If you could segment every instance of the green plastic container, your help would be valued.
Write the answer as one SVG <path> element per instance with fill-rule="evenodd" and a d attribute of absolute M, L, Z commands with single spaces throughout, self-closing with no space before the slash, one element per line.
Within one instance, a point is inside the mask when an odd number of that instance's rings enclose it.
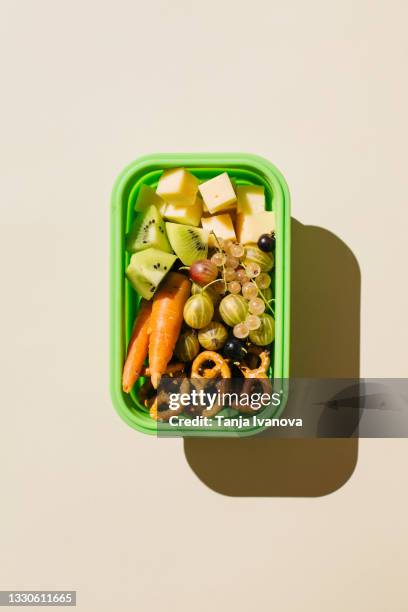
<path fill-rule="evenodd" d="M 110 381 L 112 401 L 118 413 L 127 424 L 142 433 L 158 435 L 158 424 L 150 418 L 147 409 L 138 401 L 138 383 L 130 394 L 123 393 L 121 386 L 121 377 L 128 342 L 140 299 L 125 279 L 125 269 L 130 257 L 125 250 L 125 237 L 135 216 L 134 207 L 140 185 L 145 184 L 155 187 L 163 170 L 172 167 L 186 167 L 201 180 L 207 180 L 224 171 L 239 184 L 252 184 L 265 185 L 266 209 L 275 211 L 276 233 L 275 272 L 275 340 L 271 348 L 272 376 L 275 380 L 286 380 L 289 375 L 290 312 L 290 195 L 285 179 L 275 166 L 265 159 L 256 155 L 241 153 L 199 153 L 173 154 L 157 154 L 141 157 L 125 168 L 118 177 L 113 188 L 111 206 L 111 246 L 110 321 L 111 335 L 110 358 Z M 237 432 L 224 427 L 214 427 L 209 431 L 198 428 L 176 428 L 160 423 L 160 435 L 237 437 Z M 262 431 L 261 427 L 250 427 L 238 435 L 253 435 Z M 283 401 L 273 416 L 278 417 L 285 407 Z"/>

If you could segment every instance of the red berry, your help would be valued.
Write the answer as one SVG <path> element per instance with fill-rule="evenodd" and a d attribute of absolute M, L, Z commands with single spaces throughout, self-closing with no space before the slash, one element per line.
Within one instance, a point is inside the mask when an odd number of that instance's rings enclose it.
<path fill-rule="evenodd" d="M 190 266 L 189 275 L 191 280 L 199 285 L 203 286 L 213 281 L 217 278 L 218 274 L 218 268 L 211 260 L 206 259 L 204 260 L 199 260 L 195 262 Z"/>

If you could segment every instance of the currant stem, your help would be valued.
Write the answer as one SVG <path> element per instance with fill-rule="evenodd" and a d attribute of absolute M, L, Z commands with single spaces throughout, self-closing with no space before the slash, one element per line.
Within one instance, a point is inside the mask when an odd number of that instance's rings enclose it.
<path fill-rule="evenodd" d="M 202 293 L 204 291 L 210 286 L 216 283 L 222 282 L 224 280 L 222 279 L 218 278 L 214 280 L 202 287 L 201 289 Z"/>
<path fill-rule="evenodd" d="M 211 234 L 214 236 L 215 242 L 216 242 L 219 253 L 223 255 L 223 249 L 222 249 L 219 241 L 218 238 L 215 233 L 213 229 L 210 233 Z M 227 291 L 227 283 L 225 279 L 225 265 L 223 261 L 222 266 L 222 279 L 224 283 L 224 290 Z"/>

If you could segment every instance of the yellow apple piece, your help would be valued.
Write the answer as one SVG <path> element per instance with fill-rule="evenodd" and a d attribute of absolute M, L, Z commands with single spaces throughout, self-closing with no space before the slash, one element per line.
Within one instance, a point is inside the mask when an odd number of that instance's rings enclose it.
<path fill-rule="evenodd" d="M 205 204 L 209 212 L 212 214 L 228 209 L 236 202 L 236 195 L 229 177 L 227 173 L 225 172 L 199 185 L 199 190 L 203 198 Z"/>
<path fill-rule="evenodd" d="M 159 211 L 162 216 L 166 203 L 161 197 L 159 197 L 153 188 L 146 184 L 142 184 L 139 191 L 136 201 L 135 208 L 136 211 L 145 212 L 151 205 L 155 205 Z"/>
<path fill-rule="evenodd" d="M 242 244 L 256 243 L 262 234 L 269 233 L 275 230 L 275 216 L 273 211 L 262 211 L 255 214 L 247 214 L 241 213 L 237 214 L 236 228 L 238 241 Z"/>
<path fill-rule="evenodd" d="M 229 240 L 235 241 L 236 237 L 234 228 L 230 214 L 224 213 L 225 214 L 216 215 L 209 217 L 203 217 L 201 220 L 202 227 L 209 233 L 209 241 L 208 243 L 209 247 L 216 247 L 217 243 L 212 232 L 213 232 L 218 239 Z"/>
<path fill-rule="evenodd" d="M 192 206 L 195 204 L 198 188 L 199 180 L 184 168 L 176 168 L 164 171 L 159 180 L 156 193 L 168 203 L 177 205 Z"/>
<path fill-rule="evenodd" d="M 254 214 L 265 211 L 265 195 L 263 186 L 255 185 L 245 185 L 237 187 L 237 213 Z"/>
<path fill-rule="evenodd" d="M 178 205 L 176 204 L 168 203 L 164 209 L 163 216 L 165 220 L 188 225 L 199 226 L 203 211 L 203 203 L 201 198 L 198 195 L 193 206 Z"/>

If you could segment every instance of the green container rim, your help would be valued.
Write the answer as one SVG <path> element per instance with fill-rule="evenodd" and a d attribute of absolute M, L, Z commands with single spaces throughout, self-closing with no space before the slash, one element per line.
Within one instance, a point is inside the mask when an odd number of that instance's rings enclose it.
<path fill-rule="evenodd" d="M 120 417 L 131 427 L 143 433 L 157 435 L 158 430 L 156 422 L 138 413 L 131 396 L 123 392 L 121 386 L 122 369 L 126 350 L 126 341 L 125 284 L 124 273 L 125 251 L 124 242 L 129 197 L 136 183 L 150 173 L 159 171 L 166 168 L 182 166 L 190 169 L 223 171 L 229 169 L 244 170 L 255 174 L 273 193 L 272 207 L 275 212 L 276 233 L 275 268 L 275 316 L 276 324 L 274 374 L 274 379 L 284 380 L 289 378 L 290 324 L 290 248 L 291 244 L 290 221 L 290 195 L 287 183 L 281 172 L 268 160 L 257 155 L 245 153 L 160 153 L 140 157 L 124 168 L 115 181 L 111 197 L 110 220 L 110 391 L 113 404 Z M 185 429 L 184 433 L 189 436 L 238 437 L 236 431 L 223 430 L 203 433 L 198 427 L 197 430 Z M 262 432 L 264 427 L 253 427 L 240 432 L 238 436 L 248 436 Z M 284 410 L 285 402 L 282 402 L 275 417 L 279 416 Z M 177 432 L 177 437 L 184 435 L 181 427 Z M 160 425 L 160 436 L 166 435 Z"/>

